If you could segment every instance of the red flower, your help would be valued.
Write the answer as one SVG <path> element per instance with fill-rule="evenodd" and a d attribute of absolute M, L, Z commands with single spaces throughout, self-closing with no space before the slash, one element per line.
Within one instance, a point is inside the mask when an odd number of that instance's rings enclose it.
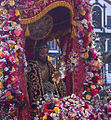
<path fill-rule="evenodd" d="M 8 59 L 10 57 L 6 55 L 5 54 L 5 58 Z"/>
<path fill-rule="evenodd" d="M 89 108 L 87 103 L 85 103 L 84 107 L 85 109 Z"/>
<path fill-rule="evenodd" d="M 8 80 L 10 80 L 12 77 L 10 73 L 8 76 Z"/>
<path fill-rule="evenodd" d="M 89 37 L 85 36 L 82 38 L 84 42 L 89 42 Z"/>
<path fill-rule="evenodd" d="M 46 112 L 48 107 L 47 104 L 45 104 L 42 112 Z"/>
<path fill-rule="evenodd" d="M 23 102 L 24 100 L 24 95 L 22 94 L 19 96 L 17 96 L 17 100 Z"/>
<path fill-rule="evenodd" d="M 12 81 L 8 80 L 7 83 L 8 85 L 12 83 Z"/>
<path fill-rule="evenodd" d="M 92 32 L 93 30 L 92 26 L 91 28 L 90 26 L 88 29 L 88 32 Z"/>
<path fill-rule="evenodd" d="M 48 112 L 49 116 L 52 112 L 55 112 L 52 110 L 48 110 Z"/>
<path fill-rule="evenodd" d="M 93 72 L 94 71 L 96 70 L 96 67 L 93 67 L 91 68 Z"/>
<path fill-rule="evenodd" d="M 0 116 L 2 116 L 2 112 L 0 112 Z"/>
<path fill-rule="evenodd" d="M 98 79 L 101 80 L 102 79 L 101 76 L 98 76 Z"/>
<path fill-rule="evenodd" d="M 66 81 L 66 77 L 61 79 L 63 80 L 61 81 L 65 82 Z"/>
<path fill-rule="evenodd" d="M 5 68 L 5 63 L 1 62 L 0 63 L 0 68 Z"/>
<path fill-rule="evenodd" d="M 22 93 L 20 96 L 20 101 L 22 101 L 23 103 L 24 99 L 24 95 Z"/>
<path fill-rule="evenodd" d="M 92 56 L 95 60 L 97 57 L 97 53 L 95 51 L 92 55 Z"/>
<path fill-rule="evenodd" d="M 18 74 L 15 72 L 13 72 L 12 75 L 15 76 Z"/>
<path fill-rule="evenodd" d="M 91 92 L 94 96 L 95 95 L 99 92 L 98 89 L 92 89 Z"/>
<path fill-rule="evenodd" d="M 13 64 L 13 67 L 16 68 L 16 64 Z"/>
<path fill-rule="evenodd" d="M 92 28 L 91 23 L 88 23 L 88 28 L 89 26 L 88 31 L 88 32 L 92 32 L 93 30 L 93 26 Z"/>
<path fill-rule="evenodd" d="M 86 42 L 85 44 L 84 42 L 83 47 L 87 47 L 88 46 Z"/>
<path fill-rule="evenodd" d="M 17 80 L 13 85 L 14 88 L 17 88 L 18 84 Z"/>
<path fill-rule="evenodd" d="M 110 112 L 111 112 L 111 105 L 108 109 L 107 107 L 107 111 Z"/>

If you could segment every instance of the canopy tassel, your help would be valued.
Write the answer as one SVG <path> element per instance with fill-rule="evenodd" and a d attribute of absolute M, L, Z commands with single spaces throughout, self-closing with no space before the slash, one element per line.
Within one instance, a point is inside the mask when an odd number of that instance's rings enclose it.
<path fill-rule="evenodd" d="M 30 35 L 30 33 L 28 24 L 27 24 L 25 33 L 25 37 L 31 36 Z"/>

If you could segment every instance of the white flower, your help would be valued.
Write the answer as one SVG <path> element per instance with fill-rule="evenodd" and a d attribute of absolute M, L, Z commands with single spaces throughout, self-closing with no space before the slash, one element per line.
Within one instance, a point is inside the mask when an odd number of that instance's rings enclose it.
<path fill-rule="evenodd" d="M 15 45 L 15 50 L 18 50 L 19 49 L 18 45 Z"/>
<path fill-rule="evenodd" d="M 56 117 L 56 113 L 51 113 L 50 115 L 54 120 L 58 120 L 57 115 Z"/>
<path fill-rule="evenodd" d="M 8 35 L 5 35 L 1 36 L 1 38 L 8 38 L 10 36 Z"/>
<path fill-rule="evenodd" d="M 34 120 L 39 120 L 38 116 L 36 115 L 34 118 Z"/>
<path fill-rule="evenodd" d="M 11 54 L 7 51 L 4 51 L 4 54 L 8 56 Z"/>
<path fill-rule="evenodd" d="M 5 64 L 6 60 L 5 58 L 1 59 L 0 58 L 0 62 L 4 62 Z"/>
<path fill-rule="evenodd" d="M 0 92 L 0 96 L 1 98 L 2 93 L 1 89 Z"/>
<path fill-rule="evenodd" d="M 80 22 L 83 24 L 87 24 L 89 22 L 85 19 L 84 19 Z"/>
<path fill-rule="evenodd" d="M 8 86 L 7 84 L 7 88 L 10 89 L 11 87 L 10 83 Z"/>

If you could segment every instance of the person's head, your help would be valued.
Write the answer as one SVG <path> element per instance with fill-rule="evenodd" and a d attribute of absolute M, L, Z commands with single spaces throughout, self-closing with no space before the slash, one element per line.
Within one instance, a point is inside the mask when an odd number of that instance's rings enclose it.
<path fill-rule="evenodd" d="M 37 60 L 41 61 L 42 62 L 47 62 L 48 57 L 48 53 L 49 47 L 46 42 L 45 42 L 41 40 L 42 41 L 37 42 L 37 45 L 35 47 L 35 54 L 34 59 Z"/>

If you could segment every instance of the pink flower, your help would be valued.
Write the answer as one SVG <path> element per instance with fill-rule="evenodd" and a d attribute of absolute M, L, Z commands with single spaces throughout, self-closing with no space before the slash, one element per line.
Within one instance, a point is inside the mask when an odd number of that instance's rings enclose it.
<path fill-rule="evenodd" d="M 89 80 L 91 78 L 88 76 L 86 76 L 86 80 Z"/>
<path fill-rule="evenodd" d="M 9 16 L 11 15 L 7 14 L 6 13 L 5 18 L 9 19 L 11 17 Z"/>
<path fill-rule="evenodd" d="M 9 56 L 9 60 L 12 62 L 15 62 L 15 58 L 11 56 L 10 58 Z"/>
<path fill-rule="evenodd" d="M 92 15 L 90 13 L 88 16 L 88 17 L 89 22 L 92 18 Z"/>
<path fill-rule="evenodd" d="M 8 31 L 8 27 L 6 26 L 4 26 L 3 29 L 3 31 Z"/>
<path fill-rule="evenodd" d="M 36 8 L 35 4 L 33 7 L 34 8 Z"/>
<path fill-rule="evenodd" d="M 81 52 L 85 52 L 87 50 L 84 48 L 80 48 L 80 50 Z"/>
<path fill-rule="evenodd" d="M 92 59 L 91 64 L 94 65 L 95 61 L 93 60 Z"/>
<path fill-rule="evenodd" d="M 84 10 L 84 8 L 82 7 L 80 7 L 80 10 Z"/>
<path fill-rule="evenodd" d="M 84 29 L 84 28 L 81 24 L 78 29 L 79 31 L 83 31 Z"/>
<path fill-rule="evenodd" d="M 97 64 L 97 67 L 100 68 L 101 68 L 101 64 Z"/>
<path fill-rule="evenodd" d="M 92 56 L 95 60 L 97 57 L 97 53 L 95 51 L 92 55 Z"/>
<path fill-rule="evenodd" d="M 31 2 L 27 3 L 30 5 L 31 5 Z"/>
<path fill-rule="evenodd" d="M 91 68 L 93 72 L 94 71 L 96 70 L 96 67 L 93 67 Z"/>
<path fill-rule="evenodd" d="M 5 94 L 6 98 L 7 97 L 12 94 L 11 93 L 10 90 L 9 92 L 8 90 Z"/>
<path fill-rule="evenodd" d="M 86 2 L 83 0 L 81 0 L 81 4 L 84 4 Z"/>
<path fill-rule="evenodd" d="M 15 76 L 14 81 L 16 81 L 18 80 L 18 76 L 16 76 L 18 75 L 14 76 L 14 78 Z"/>
<path fill-rule="evenodd" d="M 14 31 L 14 32 L 16 36 L 20 36 L 21 32 L 21 31 L 17 29 L 15 30 Z"/>
<path fill-rule="evenodd" d="M 11 15 L 13 15 L 14 17 L 15 13 L 15 10 L 14 9 L 10 9 L 10 11 L 9 11 Z"/>

